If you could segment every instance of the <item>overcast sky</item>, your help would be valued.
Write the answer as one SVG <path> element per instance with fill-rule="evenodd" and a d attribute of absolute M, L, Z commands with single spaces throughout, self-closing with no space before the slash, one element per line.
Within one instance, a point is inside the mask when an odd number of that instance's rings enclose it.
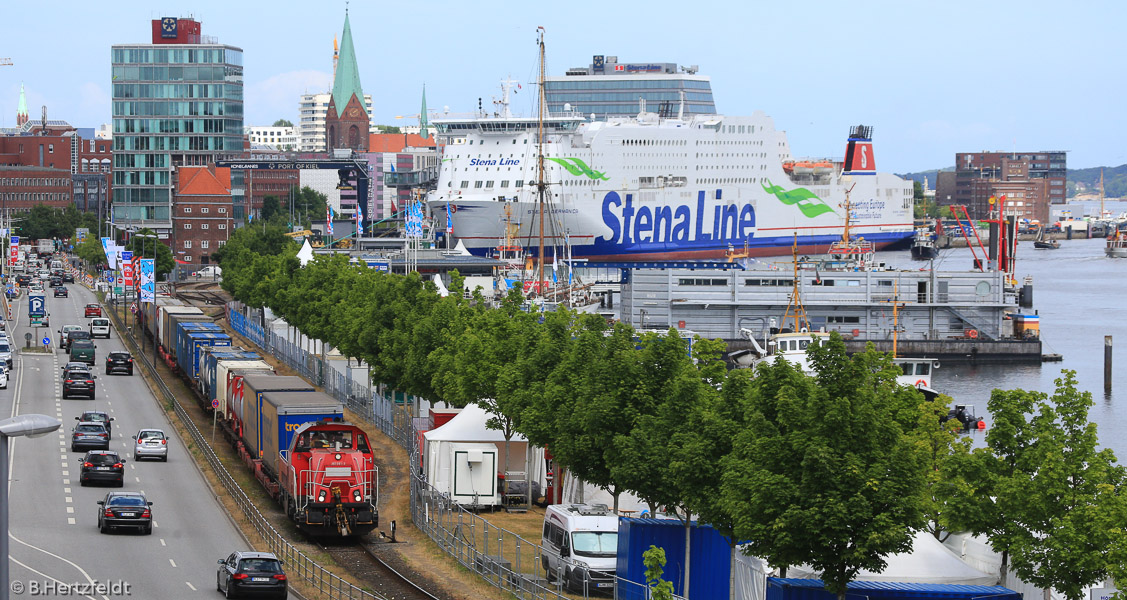
<path fill-rule="evenodd" d="M 350 3 L 351 22 L 364 91 L 373 96 L 376 123 L 416 124 L 424 82 L 429 108 L 463 112 L 499 93 L 499 81 L 508 75 L 525 83 L 536 79 L 536 26 L 546 27 L 548 75 L 562 75 L 569 67 L 586 66 L 594 54 L 614 55 L 624 62 L 670 62 L 696 66 L 710 77 L 718 112 L 737 116 L 763 109 L 788 136 L 795 156 L 842 156 L 849 126 L 874 125 L 875 152 L 880 171 L 909 172 L 953 165 L 955 152 L 987 150 L 1067 150 L 1070 168 L 1127 164 L 1127 121 L 1123 41 L 1127 2 L 995 1 L 676 1 L 623 2 L 433 1 Z M 34 2 L 12 0 L 0 7 L 0 57 L 11 57 L 16 65 L 0 67 L 0 126 L 13 126 L 20 82 L 25 84 L 32 118 L 47 104 L 49 116 L 88 128 L 110 121 L 110 45 L 117 43 L 149 43 L 151 18 L 194 16 L 202 21 L 203 34 L 244 49 L 246 125 L 267 125 L 282 117 L 296 122 L 298 95 L 330 88 L 332 39 L 343 30 L 344 1 L 198 1 Z M 522 114 L 533 114 L 534 90 L 525 84 L 513 107 Z"/>

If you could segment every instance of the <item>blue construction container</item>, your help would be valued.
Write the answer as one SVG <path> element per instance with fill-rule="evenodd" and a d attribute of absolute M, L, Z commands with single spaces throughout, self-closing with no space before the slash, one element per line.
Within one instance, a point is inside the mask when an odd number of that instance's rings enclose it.
<path fill-rule="evenodd" d="M 954 600 L 1022 600 L 1022 594 L 1001 586 L 928 584 L 900 582 L 855 581 L 848 584 L 846 596 L 848 600 L 868 600 L 872 599 L 893 600 L 949 599 Z M 836 595 L 824 589 L 822 580 L 813 579 L 767 578 L 766 600 L 836 600 Z"/>
<path fill-rule="evenodd" d="M 674 519 L 619 518 L 617 564 L 617 577 L 640 585 L 622 584 L 616 586 L 616 597 L 621 600 L 645 600 L 646 581 L 643 554 L 652 545 L 664 549 L 667 561 L 662 578 L 673 583 L 675 595 L 684 596 L 685 529 L 681 521 Z M 728 598 L 731 549 L 728 540 L 719 534 L 713 527 L 693 522 L 691 526 L 690 581 L 689 598 Z"/>

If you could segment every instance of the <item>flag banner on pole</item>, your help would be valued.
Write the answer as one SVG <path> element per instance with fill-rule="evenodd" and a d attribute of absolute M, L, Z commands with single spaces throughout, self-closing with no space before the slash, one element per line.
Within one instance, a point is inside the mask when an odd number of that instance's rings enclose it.
<path fill-rule="evenodd" d="M 333 211 L 331 205 L 327 205 L 327 223 L 326 230 L 330 240 L 333 235 Z"/>
<path fill-rule="evenodd" d="M 360 235 L 364 235 L 364 219 L 361 205 L 358 203 L 356 207 L 355 220 L 356 218 L 356 229 Z"/>
<path fill-rule="evenodd" d="M 423 215 L 421 203 L 411 203 L 408 208 L 408 213 L 406 221 L 406 236 L 410 238 L 423 238 Z"/>
<path fill-rule="evenodd" d="M 451 215 L 451 207 L 448 201 L 446 207 L 447 218 L 447 222 L 446 233 L 451 235 L 453 232 L 452 222 Z"/>
<path fill-rule="evenodd" d="M 20 236 L 12 236 L 10 239 L 10 264 L 14 265 L 18 261 L 19 249 L 19 244 Z"/>
<path fill-rule="evenodd" d="M 133 286 L 134 275 L 133 266 L 133 253 L 130 251 L 122 251 L 122 273 L 123 285 L 129 287 Z"/>
<path fill-rule="evenodd" d="M 552 279 L 553 286 L 558 286 L 558 264 L 556 252 L 555 247 L 553 247 Z"/>
<path fill-rule="evenodd" d="M 155 259 L 142 259 L 140 262 L 140 279 L 141 285 L 139 297 L 142 303 L 153 303 L 155 299 Z"/>
<path fill-rule="evenodd" d="M 134 256 L 132 262 L 133 263 L 132 267 L 134 275 L 133 285 L 135 290 L 139 291 L 141 286 L 140 271 L 140 261 L 143 259 L 139 256 Z"/>

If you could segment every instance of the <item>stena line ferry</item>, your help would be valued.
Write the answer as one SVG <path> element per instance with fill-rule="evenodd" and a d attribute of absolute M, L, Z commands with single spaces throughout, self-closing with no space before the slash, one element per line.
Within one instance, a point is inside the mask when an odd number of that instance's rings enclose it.
<path fill-rule="evenodd" d="M 427 198 L 436 226 L 445 226 L 453 244 L 459 241 L 474 255 L 493 256 L 504 240 L 515 238 L 534 257 L 541 234 L 539 182 L 545 181 L 543 234 L 547 259 L 571 257 L 599 261 L 718 259 L 735 252 L 759 256 L 790 254 L 797 238 L 798 253 L 821 254 L 842 237 L 847 204 L 851 209 L 850 234 L 879 248 L 910 243 L 913 233 L 913 183 L 875 169 L 871 127 L 859 126 L 851 128 L 844 159 L 795 159 L 783 131 L 776 130 L 772 119 L 760 111 L 748 117 L 709 115 L 660 117 L 640 103 L 638 116 L 597 121 L 574 113 L 545 114 L 543 118 L 514 116 L 509 109 L 510 82 L 503 82 L 497 112 L 437 118 L 432 121 L 444 150 L 437 187 Z M 543 175 L 537 156 L 543 155 Z"/>

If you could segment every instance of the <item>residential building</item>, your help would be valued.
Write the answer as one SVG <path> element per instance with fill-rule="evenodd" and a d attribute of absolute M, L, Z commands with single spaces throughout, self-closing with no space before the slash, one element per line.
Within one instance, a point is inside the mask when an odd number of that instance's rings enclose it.
<path fill-rule="evenodd" d="M 939 172 L 936 191 L 936 200 L 939 205 L 965 205 L 972 219 L 987 218 L 990 210 L 989 199 L 1006 196 L 1005 214 L 1045 222 L 1050 218 L 1050 205 L 1066 203 L 1066 151 L 1042 151 L 1038 152 L 985 152 L 956 154 L 956 172 Z"/>
<path fill-rule="evenodd" d="M 305 94 L 300 97 L 299 104 L 299 121 L 296 127 L 298 139 L 298 149 L 304 153 L 326 153 L 326 131 L 325 120 L 332 93 Z M 364 105 L 368 115 L 372 115 L 372 100 L 370 95 L 364 94 Z M 376 125 L 372 124 L 369 128 L 369 133 L 377 133 Z"/>
<path fill-rule="evenodd" d="M 270 147 L 282 151 L 297 151 L 298 143 L 294 127 L 256 126 L 248 126 L 243 129 L 253 149 L 256 145 Z"/>
<path fill-rule="evenodd" d="M 201 23 L 191 18 L 164 17 L 152 20 L 152 38 L 149 44 L 117 44 L 112 46 L 112 113 L 114 157 L 113 218 L 118 227 L 149 227 L 164 237 L 172 230 L 173 173 L 180 166 L 202 166 L 220 159 L 238 156 L 243 150 L 243 51 L 237 47 L 218 43 L 216 39 L 201 34 Z"/>
<path fill-rule="evenodd" d="M 331 154 L 334 150 L 343 149 L 364 152 L 368 150 L 368 135 L 370 128 L 370 110 L 365 104 L 353 42 L 347 10 L 345 19 L 339 54 L 334 75 L 334 83 L 325 118 L 326 150 Z"/>
<path fill-rule="evenodd" d="M 211 166 L 182 166 L 177 168 L 177 188 L 174 198 L 172 222 L 173 232 L 170 245 L 177 260 L 196 265 L 211 264 L 211 254 L 227 241 L 232 228 L 231 169 Z"/>
<path fill-rule="evenodd" d="M 594 55 L 589 66 L 568 69 L 562 77 L 546 77 L 545 84 L 546 101 L 550 113 L 575 112 L 600 119 L 635 116 L 639 113 L 643 100 L 647 111 L 670 117 L 676 116 L 683 110 L 683 116 L 716 113 L 709 77 L 697 74 L 697 66 L 680 67 L 675 63 L 620 63 L 617 56 Z"/>

